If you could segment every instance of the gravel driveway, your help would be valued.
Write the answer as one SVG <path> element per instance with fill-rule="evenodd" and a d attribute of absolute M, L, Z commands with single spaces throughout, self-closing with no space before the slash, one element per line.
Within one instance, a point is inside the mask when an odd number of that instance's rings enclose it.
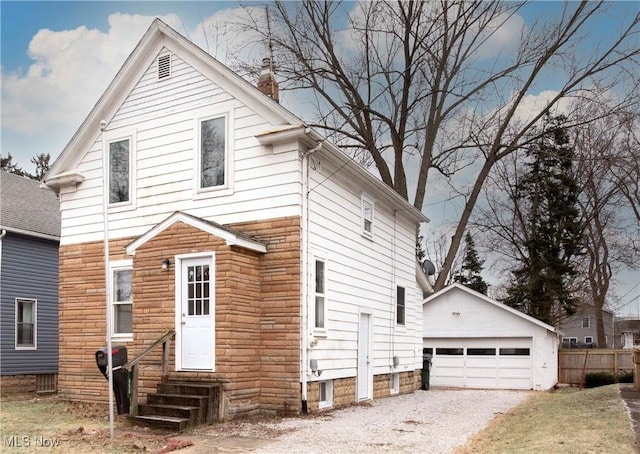
<path fill-rule="evenodd" d="M 201 434 L 217 437 L 247 437 L 272 440 L 271 442 L 255 444 L 242 452 L 249 451 L 259 453 L 328 453 L 333 454 L 344 453 L 401 452 L 450 453 L 454 448 L 465 444 L 472 435 L 482 430 L 497 414 L 505 412 L 525 400 L 530 392 L 522 391 L 432 389 L 395 397 L 375 400 L 369 405 L 355 406 L 309 417 L 287 418 L 274 422 L 245 422 L 224 424 L 220 430 Z M 198 442 L 194 440 L 194 452 L 196 452 Z"/>

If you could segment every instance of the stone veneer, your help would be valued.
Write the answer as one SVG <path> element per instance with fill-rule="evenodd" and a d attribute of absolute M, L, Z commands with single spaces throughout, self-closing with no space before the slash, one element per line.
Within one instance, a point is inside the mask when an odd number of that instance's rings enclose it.
<path fill-rule="evenodd" d="M 322 380 L 308 383 L 307 404 L 310 412 L 327 410 L 344 407 L 356 403 L 356 377 L 347 377 L 349 378 L 335 379 L 331 380 L 333 387 L 333 405 L 325 409 L 319 409 L 319 384 Z M 418 371 L 399 372 L 400 382 L 399 394 L 407 394 L 419 389 L 421 385 L 421 377 L 419 369 Z M 374 387 L 373 392 L 373 398 L 378 399 L 398 395 L 391 393 L 391 374 L 382 374 L 373 376 Z"/>
<path fill-rule="evenodd" d="M 262 254 L 226 244 L 223 240 L 185 224 L 178 222 L 139 247 L 133 257 L 126 255 L 124 247 L 136 238 L 112 240 L 110 244 L 110 260 L 133 259 L 133 342 L 121 342 L 128 348 L 130 360 L 168 330 L 175 327 L 175 290 L 174 255 L 215 251 L 215 293 L 216 373 L 171 372 L 169 377 L 183 379 L 221 380 L 225 382 L 227 416 L 262 410 L 273 411 L 298 411 L 300 404 L 299 366 L 300 286 L 300 218 L 292 217 L 231 225 L 233 229 L 253 236 L 267 244 L 267 254 Z M 103 242 L 76 244 L 60 247 L 60 342 L 59 395 L 66 399 L 99 402 L 107 401 L 107 383 L 95 364 L 95 351 L 106 344 Z M 153 391 L 160 378 L 161 349 L 159 348 L 140 362 L 140 401 L 144 402 L 146 394 Z M 163 258 L 171 258 L 171 268 L 163 271 L 160 266 Z M 170 369 L 175 371 L 174 352 L 172 347 Z"/>

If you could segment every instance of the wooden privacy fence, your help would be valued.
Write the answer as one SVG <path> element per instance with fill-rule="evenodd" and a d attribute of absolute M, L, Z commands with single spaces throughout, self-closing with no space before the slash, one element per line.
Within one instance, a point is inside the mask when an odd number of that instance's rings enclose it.
<path fill-rule="evenodd" d="M 628 349 L 564 349 L 559 351 L 558 360 L 558 382 L 579 385 L 583 380 L 583 375 L 592 372 L 607 372 L 616 375 L 623 372 L 633 372 L 634 368 L 633 355 L 633 351 Z"/>

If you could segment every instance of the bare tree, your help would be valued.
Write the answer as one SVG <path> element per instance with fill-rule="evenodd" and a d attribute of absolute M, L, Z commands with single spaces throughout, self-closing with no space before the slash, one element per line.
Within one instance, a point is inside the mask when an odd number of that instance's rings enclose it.
<path fill-rule="evenodd" d="M 264 14 L 248 7 L 252 30 L 273 44 L 282 89 L 308 90 L 318 117 L 312 125 L 322 129 L 340 145 L 365 162 L 372 162 L 383 181 L 421 210 L 432 170 L 449 177 L 467 166 L 474 171 L 473 184 L 460 190 L 464 195 L 464 207 L 435 285 L 436 290 L 441 289 L 447 280 L 473 209 L 494 164 L 537 138 L 531 134 L 538 121 L 565 99 L 576 95 L 599 78 L 606 78 L 611 86 L 632 78 L 633 71 L 622 70 L 640 54 L 637 37 L 640 15 L 631 18 L 620 32 L 583 60 L 575 58 L 574 48 L 606 6 L 603 2 L 568 2 L 559 16 L 541 20 L 526 28 L 517 14 L 524 5 L 520 3 L 449 1 L 436 2 L 387 1 L 351 3 L 309 1 L 300 3 L 275 2 L 268 28 L 264 22 Z M 527 104 L 528 97 L 538 89 L 537 84 L 551 72 L 561 82 L 542 107 L 531 109 Z M 513 46 L 494 47 L 501 32 L 515 25 L 520 32 Z"/>
<path fill-rule="evenodd" d="M 633 267 L 640 252 L 640 248 L 634 243 L 638 240 L 637 203 L 631 196 L 635 184 L 637 189 L 639 175 L 628 163 L 640 162 L 640 148 L 629 146 L 639 126 L 640 119 L 637 114 L 631 115 L 629 111 L 611 113 L 602 103 L 584 102 L 582 111 L 601 112 L 602 118 L 575 129 L 574 142 L 579 157 L 578 176 L 581 183 L 580 205 L 583 222 L 583 238 L 587 259 L 582 264 L 585 281 L 594 310 L 598 345 L 606 345 L 603 317 L 603 313 L 616 272 L 626 266 Z"/>

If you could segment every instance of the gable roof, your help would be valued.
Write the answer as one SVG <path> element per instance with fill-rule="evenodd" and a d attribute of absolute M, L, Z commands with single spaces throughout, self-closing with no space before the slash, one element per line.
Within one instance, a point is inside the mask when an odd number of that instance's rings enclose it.
<path fill-rule="evenodd" d="M 137 249 L 176 223 L 181 222 L 225 240 L 226 244 L 232 246 L 236 246 L 262 253 L 266 253 L 266 245 L 263 243 L 249 236 L 214 222 L 205 220 L 182 212 L 175 212 L 170 216 L 159 224 L 155 226 L 125 247 L 127 254 L 134 255 Z"/>
<path fill-rule="evenodd" d="M 58 157 L 45 177 L 45 183 L 56 189 L 64 185 L 80 183 L 85 178 L 74 169 L 85 152 L 98 138 L 101 131 L 101 122 L 108 124 L 131 91 L 160 51 L 165 48 L 178 55 L 189 64 L 237 99 L 249 106 L 278 127 L 257 136 L 258 140 L 265 145 L 279 140 L 282 134 L 289 134 L 311 148 L 321 143 L 324 151 L 333 158 L 341 161 L 344 168 L 365 181 L 395 207 L 400 207 L 403 212 L 410 214 L 411 218 L 419 222 L 430 222 L 427 217 L 392 189 L 316 131 L 309 127 L 300 119 L 284 107 L 261 92 L 253 85 L 159 19 L 155 19 L 100 98 Z"/>
<path fill-rule="evenodd" d="M 556 329 L 552 326 L 502 303 L 499 302 L 481 293 L 475 291 L 459 283 L 454 283 L 431 295 L 423 300 L 423 305 L 428 304 L 442 295 L 457 289 L 467 293 L 485 302 L 510 313 L 527 321 L 537 325 L 551 332 L 556 333 Z"/>
<path fill-rule="evenodd" d="M 2 171 L 0 171 L 0 229 L 21 234 L 58 241 L 60 237 L 60 209 L 59 200 L 55 193 L 48 188 L 43 186 L 41 182 Z"/>

